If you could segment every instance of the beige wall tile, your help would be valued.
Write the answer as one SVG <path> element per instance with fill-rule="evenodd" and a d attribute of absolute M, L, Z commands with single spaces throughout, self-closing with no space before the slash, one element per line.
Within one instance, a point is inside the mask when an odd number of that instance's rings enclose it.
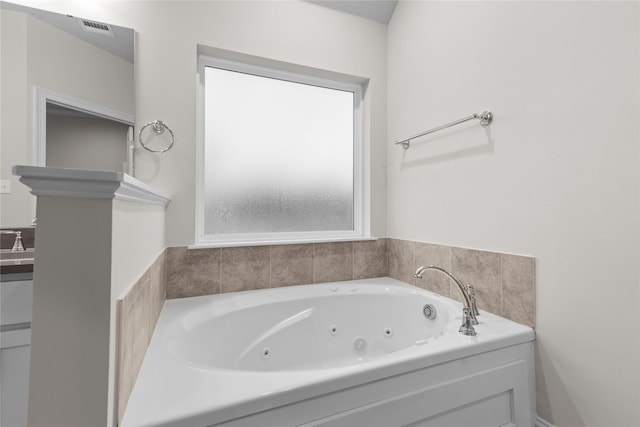
<path fill-rule="evenodd" d="M 165 300 L 166 286 L 166 251 L 163 251 L 142 276 L 117 303 L 118 329 L 118 418 L 121 419 L 150 342 L 159 315 Z"/>
<path fill-rule="evenodd" d="M 221 292 L 234 292 L 246 290 L 269 288 L 270 284 L 270 251 L 268 246 L 258 246 L 254 247 L 245 247 L 221 248 Z"/>
<path fill-rule="evenodd" d="M 189 250 L 185 247 L 176 247 L 167 249 L 167 299 L 187 297 L 203 295 L 215 294 L 220 292 L 220 249 L 193 249 Z"/>
<path fill-rule="evenodd" d="M 383 238 L 371 241 L 359 241 L 353 242 L 354 251 L 353 268 L 353 279 L 361 279 L 379 277 L 384 277 L 388 275 L 388 262 L 387 239 Z"/>
<path fill-rule="evenodd" d="M 150 341 L 151 336 L 150 323 L 150 284 L 149 273 L 147 272 L 134 287 L 132 291 L 124 301 L 126 311 L 128 308 L 131 312 L 131 318 L 133 325 L 132 362 L 132 382 L 134 383 L 140 369 Z"/>
<path fill-rule="evenodd" d="M 118 419 L 121 420 L 133 386 L 131 369 L 132 369 L 133 328 L 133 323 L 129 315 L 125 315 L 123 300 L 117 300 L 117 311 L 119 320 L 118 325 Z"/>
<path fill-rule="evenodd" d="M 149 269 L 150 277 L 150 302 L 151 306 L 150 327 L 151 331 L 155 330 L 155 325 L 162 309 L 166 298 L 166 249 L 158 257 Z"/>
<path fill-rule="evenodd" d="M 415 278 L 413 277 L 416 267 L 414 260 L 415 244 L 416 242 L 396 239 L 388 239 L 388 270 L 389 277 L 411 284 L 415 284 Z"/>
<path fill-rule="evenodd" d="M 479 310 L 485 310 L 495 314 L 502 315 L 502 289 L 501 266 L 501 255 L 498 253 L 476 250 L 452 247 L 451 250 L 451 265 L 452 273 L 466 284 L 470 284 L 474 286 Z M 462 295 L 453 281 L 451 284 L 451 294 L 452 298 L 462 301 Z"/>
<path fill-rule="evenodd" d="M 135 383 L 139 371 L 149 342 L 149 324 L 150 315 L 149 304 L 144 304 L 143 298 L 149 297 L 149 272 L 147 271 L 129 290 L 119 303 L 121 316 L 119 329 L 121 333 L 120 340 L 121 346 L 118 351 L 120 358 L 118 364 L 122 381 L 119 385 L 119 395 L 118 400 L 119 404 L 118 413 L 122 415 L 126 407 L 126 403 Z"/>
<path fill-rule="evenodd" d="M 418 266 L 435 266 L 440 267 L 450 272 L 451 270 L 451 247 L 427 243 L 416 242 L 415 247 L 415 258 L 416 270 Z M 428 270 L 424 272 L 422 279 L 415 279 L 416 286 L 429 290 L 444 296 L 450 297 L 450 280 L 446 275 L 434 270 Z"/>
<path fill-rule="evenodd" d="M 313 282 L 313 264 L 314 244 L 297 244 L 295 245 L 280 245 L 271 247 L 271 287 L 288 286 L 292 285 L 309 284 Z"/>
<path fill-rule="evenodd" d="M 353 242 L 334 242 L 332 243 L 321 243 L 315 244 L 314 253 L 313 283 L 320 283 L 349 280 L 353 279 Z"/>
<path fill-rule="evenodd" d="M 535 327 L 535 262 L 534 258 L 514 255 L 502 254 L 502 264 L 503 316 L 514 321 L 531 327 Z"/>

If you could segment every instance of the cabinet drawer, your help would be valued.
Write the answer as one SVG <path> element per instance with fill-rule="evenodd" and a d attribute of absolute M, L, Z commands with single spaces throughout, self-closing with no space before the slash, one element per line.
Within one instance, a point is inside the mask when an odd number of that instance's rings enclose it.
<path fill-rule="evenodd" d="M 32 322 L 32 307 L 33 285 L 33 280 L 0 282 L 0 325 L 7 325 Z"/>

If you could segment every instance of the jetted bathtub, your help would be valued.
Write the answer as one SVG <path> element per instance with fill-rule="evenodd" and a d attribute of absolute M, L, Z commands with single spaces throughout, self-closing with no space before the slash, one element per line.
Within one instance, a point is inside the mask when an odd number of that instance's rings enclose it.
<path fill-rule="evenodd" d="M 169 300 L 165 303 L 120 427 L 165 426 L 184 427 L 233 426 L 237 427 L 334 426 L 354 427 L 433 426 L 505 426 L 532 427 L 535 419 L 535 395 L 533 357 L 534 333 L 532 329 L 482 311 L 474 338 L 458 334 L 463 312 L 460 303 L 389 278 L 378 278 Z"/>

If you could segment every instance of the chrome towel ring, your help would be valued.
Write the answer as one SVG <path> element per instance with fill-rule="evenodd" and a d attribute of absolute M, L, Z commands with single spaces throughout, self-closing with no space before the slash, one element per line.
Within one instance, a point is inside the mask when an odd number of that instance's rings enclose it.
<path fill-rule="evenodd" d="M 154 120 L 154 121 L 147 123 L 141 127 L 138 134 L 138 138 L 140 143 L 142 147 L 151 152 L 156 153 L 163 153 L 171 149 L 175 142 L 174 135 L 173 131 L 163 122 L 159 120 Z M 159 135 L 163 134 L 166 129 L 169 133 L 171 138 L 169 145 L 164 148 L 160 150 L 153 149 L 147 146 L 144 142 L 142 136 L 143 130 L 151 125 L 151 130 L 155 135 Z"/>

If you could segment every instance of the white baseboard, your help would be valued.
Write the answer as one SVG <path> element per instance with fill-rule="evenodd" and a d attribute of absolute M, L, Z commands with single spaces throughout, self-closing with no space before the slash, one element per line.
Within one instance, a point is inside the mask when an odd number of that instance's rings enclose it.
<path fill-rule="evenodd" d="M 535 425 L 535 427 L 555 427 L 554 425 L 549 422 L 538 416 L 536 416 Z"/>

